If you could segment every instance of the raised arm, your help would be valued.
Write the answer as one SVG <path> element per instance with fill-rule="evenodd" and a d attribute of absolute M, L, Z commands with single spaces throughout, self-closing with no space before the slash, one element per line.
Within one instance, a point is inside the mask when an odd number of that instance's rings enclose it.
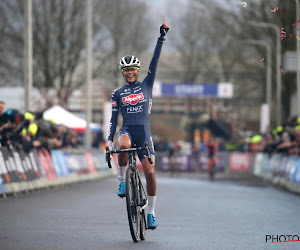
<path fill-rule="evenodd" d="M 148 86 L 152 88 L 153 86 L 156 73 L 157 66 L 161 51 L 162 45 L 165 40 L 165 38 L 164 38 L 167 33 L 169 29 L 169 27 L 166 23 L 165 20 L 166 20 L 165 18 L 161 26 L 160 27 L 160 36 L 157 41 L 157 42 L 152 59 L 149 66 L 148 74 L 144 81 L 145 82 L 146 82 Z"/>

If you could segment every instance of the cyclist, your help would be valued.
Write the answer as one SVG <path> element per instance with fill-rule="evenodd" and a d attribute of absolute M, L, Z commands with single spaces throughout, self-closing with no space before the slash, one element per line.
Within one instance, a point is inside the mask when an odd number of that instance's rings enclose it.
<path fill-rule="evenodd" d="M 117 124 L 118 112 L 121 111 L 123 123 L 118 135 L 118 142 L 121 150 L 130 148 L 132 143 L 139 147 L 143 147 L 145 142 L 149 144 L 151 156 L 153 163 L 151 165 L 146 157 L 145 152 L 138 152 L 138 156 L 141 161 L 147 183 L 147 187 L 149 211 L 147 216 L 148 228 L 155 229 L 157 225 L 155 217 L 156 186 L 154 150 L 151 133 L 149 116 L 151 112 L 152 102 L 152 91 L 159 57 L 161 52 L 162 45 L 169 28 L 164 19 L 163 23 L 160 27 L 160 36 L 158 39 L 146 78 L 141 82 L 138 81 L 140 62 L 138 58 L 132 55 L 125 56 L 121 58 L 119 67 L 127 84 L 112 91 L 112 115 L 110 123 L 110 130 L 108 140 L 108 147 L 112 151 L 112 144 Z M 118 161 L 119 165 L 118 176 L 120 183 L 119 188 L 117 193 L 119 197 L 124 197 L 126 193 L 125 186 L 125 177 L 126 167 L 128 160 L 128 156 L 126 153 L 118 154 Z"/>

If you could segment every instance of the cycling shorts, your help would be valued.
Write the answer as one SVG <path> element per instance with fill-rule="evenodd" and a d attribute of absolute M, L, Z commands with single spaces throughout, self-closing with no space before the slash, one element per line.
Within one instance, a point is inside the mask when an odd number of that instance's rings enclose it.
<path fill-rule="evenodd" d="M 150 125 L 123 125 L 120 130 L 118 136 L 119 137 L 123 135 L 127 135 L 130 138 L 131 142 L 131 147 L 133 143 L 134 144 L 138 147 L 144 147 L 145 142 L 149 142 L 148 143 L 150 149 L 150 153 L 152 157 L 155 157 L 155 153 L 152 138 L 150 127 Z M 146 157 L 147 157 L 146 151 L 144 150 L 142 151 L 138 151 L 137 153 L 140 160 L 141 161 Z"/>

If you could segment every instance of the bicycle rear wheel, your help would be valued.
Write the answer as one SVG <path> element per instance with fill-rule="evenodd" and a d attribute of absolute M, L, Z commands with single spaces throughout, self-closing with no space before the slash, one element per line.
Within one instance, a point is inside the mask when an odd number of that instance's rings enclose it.
<path fill-rule="evenodd" d="M 138 205 L 139 203 L 139 198 L 137 184 L 137 179 L 135 173 L 132 169 L 128 168 L 126 172 L 126 201 L 129 226 L 132 238 L 134 242 L 138 242 L 140 239 L 140 209 Z"/>

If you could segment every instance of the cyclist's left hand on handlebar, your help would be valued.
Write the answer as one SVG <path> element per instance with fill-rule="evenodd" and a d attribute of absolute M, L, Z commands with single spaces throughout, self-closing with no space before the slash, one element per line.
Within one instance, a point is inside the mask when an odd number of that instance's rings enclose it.
<path fill-rule="evenodd" d="M 108 140 L 107 145 L 109 150 L 112 151 L 113 149 L 113 142 L 110 140 Z M 110 155 L 110 159 L 112 159 L 112 155 Z"/>
<path fill-rule="evenodd" d="M 164 38 L 167 33 L 169 29 L 169 25 L 167 24 L 166 24 L 165 20 L 166 22 L 166 17 L 163 21 L 162 25 L 160 27 L 160 38 Z"/>

